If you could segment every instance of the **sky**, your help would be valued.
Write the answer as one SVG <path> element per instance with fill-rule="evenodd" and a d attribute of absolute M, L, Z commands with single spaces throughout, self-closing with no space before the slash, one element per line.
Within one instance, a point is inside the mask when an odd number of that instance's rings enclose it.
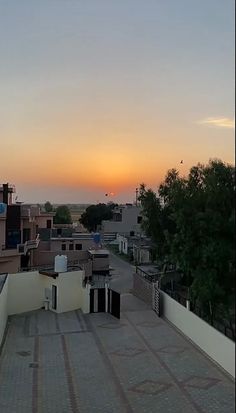
<path fill-rule="evenodd" d="M 228 0 L 67 0 L 0 0 L 0 183 L 8 182 L 16 185 L 18 200 L 28 202 L 83 203 L 108 202 L 132 202 L 135 198 L 135 188 L 144 183 L 155 190 L 164 178 L 168 169 L 177 168 L 185 176 L 191 166 L 217 158 L 234 165 L 234 0 Z"/>

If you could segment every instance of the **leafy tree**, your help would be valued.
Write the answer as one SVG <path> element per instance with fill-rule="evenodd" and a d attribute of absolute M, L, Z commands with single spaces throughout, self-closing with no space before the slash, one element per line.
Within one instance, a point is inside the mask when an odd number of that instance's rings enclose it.
<path fill-rule="evenodd" d="M 166 259 L 175 264 L 183 271 L 185 282 L 190 288 L 192 298 L 200 303 L 208 317 L 212 321 L 220 307 L 228 310 L 234 287 L 235 249 L 235 234 L 234 230 L 235 210 L 235 168 L 218 160 L 211 160 L 207 166 L 199 164 L 191 168 L 188 177 L 184 178 L 179 176 L 178 171 L 173 169 L 168 172 L 163 183 L 159 187 L 157 194 L 143 185 L 140 186 L 140 198 L 144 216 L 144 226 L 148 235 L 150 235 L 157 246 L 157 251 L 160 259 Z"/>
<path fill-rule="evenodd" d="M 54 217 L 54 223 L 57 224 L 71 224 L 72 222 L 71 216 L 69 208 L 65 205 L 61 205 L 56 208 L 56 213 Z"/>
<path fill-rule="evenodd" d="M 53 212 L 53 205 L 48 201 L 44 204 L 44 208 L 46 212 Z"/>
<path fill-rule="evenodd" d="M 150 189 L 146 189 L 145 184 L 141 184 L 139 190 L 139 201 L 141 202 L 142 210 L 142 214 L 143 218 L 141 226 L 146 233 L 151 238 L 153 242 L 156 247 L 154 252 L 154 256 L 158 257 L 159 260 L 164 258 L 166 247 L 165 236 L 164 232 L 163 219 L 163 208 L 161 207 L 160 200 L 156 194 Z"/>
<path fill-rule="evenodd" d="M 115 205 L 115 204 L 111 203 L 107 204 L 100 203 L 96 205 L 90 205 L 81 216 L 80 220 L 79 220 L 82 225 L 90 231 L 96 231 L 97 227 L 97 226 L 101 224 L 102 220 L 108 220 L 112 218 L 112 211 Z"/>

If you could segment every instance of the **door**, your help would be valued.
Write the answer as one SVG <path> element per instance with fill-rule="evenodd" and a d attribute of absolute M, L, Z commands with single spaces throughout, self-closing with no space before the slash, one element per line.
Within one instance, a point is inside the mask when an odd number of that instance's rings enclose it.
<path fill-rule="evenodd" d="M 56 310 L 57 308 L 57 286 L 53 285 L 52 286 L 52 309 Z"/>
<path fill-rule="evenodd" d="M 120 319 L 120 294 L 117 292 L 110 289 L 109 288 L 108 297 L 108 312 L 115 317 L 119 319 Z"/>
<path fill-rule="evenodd" d="M 105 312 L 106 306 L 106 292 L 105 288 L 94 288 L 90 290 L 90 313 L 103 312 Z"/>

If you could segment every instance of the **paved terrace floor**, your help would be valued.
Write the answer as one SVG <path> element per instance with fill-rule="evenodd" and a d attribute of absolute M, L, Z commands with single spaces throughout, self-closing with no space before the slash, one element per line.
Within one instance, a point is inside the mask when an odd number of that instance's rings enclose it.
<path fill-rule="evenodd" d="M 128 292 L 123 292 L 122 297 L 122 312 L 120 321 L 110 315 L 102 313 L 83 315 L 80 310 L 58 315 L 48 311 L 40 310 L 11 317 L 5 344 L 0 359 L 0 413 L 169 413 L 234 413 L 234 382 L 186 339 L 164 320 L 159 318 L 148 306 Z M 125 287 L 119 279 L 118 262 L 116 258 L 112 262 L 117 264 L 115 284 L 124 291 Z"/>

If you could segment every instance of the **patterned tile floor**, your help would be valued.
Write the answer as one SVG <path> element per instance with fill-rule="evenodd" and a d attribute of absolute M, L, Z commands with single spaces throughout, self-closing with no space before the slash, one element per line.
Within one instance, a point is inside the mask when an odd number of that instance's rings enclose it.
<path fill-rule="evenodd" d="M 131 294 L 126 293 L 122 297 L 122 312 L 120 321 L 110 315 L 102 313 L 84 315 L 79 311 L 56 315 L 42 310 L 11 317 L 6 340 L 0 359 L 0 413 L 146 413 L 214 413 L 234 413 L 234 382 L 200 352 L 184 337 Z"/>

